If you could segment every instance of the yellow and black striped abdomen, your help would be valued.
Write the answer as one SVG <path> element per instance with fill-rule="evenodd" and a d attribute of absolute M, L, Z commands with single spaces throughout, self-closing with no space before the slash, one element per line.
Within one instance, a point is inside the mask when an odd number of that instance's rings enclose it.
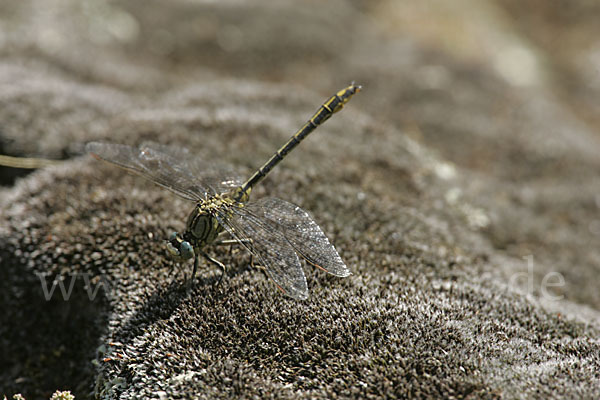
<path fill-rule="evenodd" d="M 265 177 L 274 167 L 306 137 L 320 125 L 332 116 L 331 115 L 341 110 L 354 94 L 360 91 L 361 86 L 353 84 L 341 90 L 334 95 L 321 105 L 317 111 L 302 128 L 291 137 L 276 153 L 245 182 L 237 193 L 236 200 L 240 200 L 242 197 L 246 197 L 251 188 Z"/>

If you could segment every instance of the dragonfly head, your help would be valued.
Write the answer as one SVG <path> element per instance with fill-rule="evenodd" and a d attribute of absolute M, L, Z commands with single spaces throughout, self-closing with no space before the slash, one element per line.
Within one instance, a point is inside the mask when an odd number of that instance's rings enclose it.
<path fill-rule="evenodd" d="M 177 260 L 187 260 L 194 257 L 195 255 L 192 245 L 187 241 L 183 239 L 181 235 L 176 232 L 174 232 L 169 236 L 169 240 L 167 242 L 167 249 L 171 256 Z"/>

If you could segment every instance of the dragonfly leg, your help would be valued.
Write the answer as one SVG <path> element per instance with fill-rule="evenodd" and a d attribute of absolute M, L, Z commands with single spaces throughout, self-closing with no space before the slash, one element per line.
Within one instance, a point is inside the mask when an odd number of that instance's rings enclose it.
<path fill-rule="evenodd" d="M 242 243 L 243 244 L 251 244 L 253 240 L 249 239 L 226 239 L 224 240 L 220 240 L 216 242 L 214 242 L 214 245 L 230 245 Z"/>
<path fill-rule="evenodd" d="M 225 274 L 226 270 L 226 268 L 224 264 L 217 260 L 213 258 L 205 252 L 201 250 L 201 254 L 209 261 L 220 268 L 222 272 L 220 277 L 218 281 L 217 280 L 217 285 L 220 285 Z"/>
<path fill-rule="evenodd" d="M 232 256 L 233 248 L 234 244 L 235 245 L 240 243 L 236 240 L 234 239 L 229 239 L 225 240 L 221 240 L 215 244 L 220 245 L 229 245 L 229 254 L 230 258 Z"/>
<path fill-rule="evenodd" d="M 196 253 L 194 257 L 194 262 L 193 269 L 190 281 L 190 284 L 193 284 L 198 265 L 198 256 Z"/>
<path fill-rule="evenodd" d="M 216 242 L 213 243 L 216 245 L 229 245 L 229 255 L 231 258 L 233 247 L 233 245 L 240 244 L 241 244 L 247 247 L 247 246 L 252 244 L 252 240 L 248 238 L 243 238 L 245 239 L 230 239 L 220 240 Z"/>
<path fill-rule="evenodd" d="M 254 257 L 252 253 L 250 253 L 250 264 L 252 268 L 258 269 L 264 271 L 262 272 L 266 272 L 266 268 L 264 266 L 260 265 L 254 264 Z"/>

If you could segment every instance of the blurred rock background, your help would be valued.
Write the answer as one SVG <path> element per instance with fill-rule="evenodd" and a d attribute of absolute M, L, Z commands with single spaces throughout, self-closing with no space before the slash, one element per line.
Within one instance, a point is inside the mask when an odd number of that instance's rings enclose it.
<path fill-rule="evenodd" d="M 26 0 L 0 3 L 0 154 L 65 159 L 65 164 L 31 173 L 1 167 L 0 216 L 0 359 L 0 395 L 21 392 L 34 398 L 70 388 L 78 398 L 261 396 L 266 397 L 364 397 L 369 396 L 527 398 L 596 397 L 600 395 L 599 309 L 600 233 L 600 4 L 594 1 L 342 1 L 173 1 Z M 148 140 L 188 147 L 202 156 L 226 159 L 248 174 L 297 129 L 326 97 L 354 80 L 365 86 L 360 95 L 293 153 L 256 193 L 293 201 L 314 214 L 355 274 L 346 281 L 307 270 L 312 297 L 302 304 L 283 298 L 259 272 L 245 270 L 248 260 L 242 252 L 213 251 L 229 265 L 239 266 L 220 291 L 207 284 L 185 292 L 182 272 L 174 273 L 160 241 L 172 227 L 180 229 L 190 205 L 147 183 L 81 156 L 84 142 L 98 138 L 133 144 Z M 40 292 L 39 272 L 55 274 L 86 273 L 111 277 L 112 287 L 93 302 L 78 285 L 71 301 L 45 301 Z M 216 273 L 206 267 L 202 274 L 209 282 Z"/>

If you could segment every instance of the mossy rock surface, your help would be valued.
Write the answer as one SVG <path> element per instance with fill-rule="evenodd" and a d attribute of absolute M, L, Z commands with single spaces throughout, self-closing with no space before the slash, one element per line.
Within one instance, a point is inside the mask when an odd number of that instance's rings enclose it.
<path fill-rule="evenodd" d="M 467 0 L 463 6 L 476 11 L 493 35 L 466 41 L 454 29 L 477 30 L 458 6 L 432 12 L 427 19 L 446 22 L 433 31 L 406 19 L 406 14 L 424 19 L 423 10 L 394 2 L 260 2 L 224 4 L 177 1 L 167 3 L 125 2 L 28 0 L 0 5 L 0 149 L 3 154 L 64 159 L 63 163 L 28 173 L 0 168 L 0 202 L 0 395 L 21 392 L 28 398 L 48 398 L 56 390 L 71 390 L 77 398 L 381 398 L 600 398 L 600 295 L 598 289 L 600 225 L 600 122 L 597 117 L 598 85 L 586 85 L 587 67 L 567 60 L 585 58 L 588 47 L 571 34 L 562 36 L 556 52 L 546 39 L 550 28 L 567 33 L 573 20 L 555 18 L 549 9 L 542 20 L 520 27 L 511 1 L 496 1 L 491 9 Z M 249 175 L 295 132 L 327 97 L 354 80 L 365 87 L 345 108 L 303 142 L 252 193 L 253 198 L 278 197 L 303 207 L 319 223 L 354 274 L 342 280 L 306 266 L 310 297 L 300 302 L 283 296 L 261 271 L 252 268 L 249 255 L 240 247 L 211 247 L 207 250 L 230 268 L 221 286 L 214 285 L 221 272 L 202 263 L 195 286 L 185 285 L 192 265 L 178 265 L 168 258 L 163 242 L 172 230 L 180 230 L 194 205 L 146 181 L 83 154 L 86 141 L 103 140 L 134 145 L 149 141 L 184 147 L 205 160 L 233 164 L 241 175 Z M 515 37 L 520 49 L 536 61 L 526 75 L 516 73 L 485 51 L 473 51 L 487 39 L 500 46 L 508 33 Z M 569 6 L 579 14 L 600 16 L 600 10 L 577 1 Z M 54 277 L 73 289 L 65 301 L 59 286 L 47 301 Z M 580 17 L 582 37 L 594 37 L 598 26 Z"/>

